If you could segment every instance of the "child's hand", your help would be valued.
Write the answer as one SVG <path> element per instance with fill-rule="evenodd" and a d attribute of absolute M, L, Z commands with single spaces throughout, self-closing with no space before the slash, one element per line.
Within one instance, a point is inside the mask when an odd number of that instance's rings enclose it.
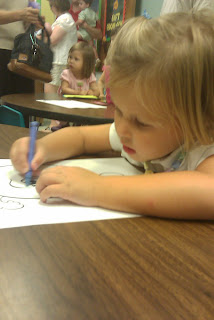
<path fill-rule="evenodd" d="M 105 97 L 106 96 L 102 93 L 100 93 L 100 97 L 99 95 L 100 99 L 104 99 Z"/>
<path fill-rule="evenodd" d="M 85 169 L 77 167 L 71 167 L 57 166 L 57 167 L 45 169 L 41 173 L 38 180 L 37 179 L 36 189 L 39 194 L 42 201 L 46 202 L 48 198 L 54 197 L 58 197 L 72 202 L 80 205 L 89 206 L 97 206 L 96 200 L 95 189 L 98 185 L 98 182 L 101 177 L 94 173 Z"/>
<path fill-rule="evenodd" d="M 89 89 L 87 92 L 87 95 L 94 95 L 94 92 L 93 91 Z"/>
<path fill-rule="evenodd" d="M 29 147 L 29 143 L 30 139 L 29 137 L 25 137 L 15 141 L 12 146 L 10 152 L 10 157 L 14 168 L 22 174 L 25 174 L 29 169 L 28 157 Z M 31 163 L 31 167 L 33 171 L 37 170 L 45 161 L 45 150 L 42 146 L 38 146 L 38 140 L 36 143 L 36 151 L 33 159 Z"/>
<path fill-rule="evenodd" d="M 86 90 L 81 90 L 79 94 L 82 95 L 87 95 L 88 94 Z"/>

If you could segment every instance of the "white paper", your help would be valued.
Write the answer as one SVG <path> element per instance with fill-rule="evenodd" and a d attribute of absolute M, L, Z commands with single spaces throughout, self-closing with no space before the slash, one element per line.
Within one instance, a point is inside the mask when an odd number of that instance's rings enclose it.
<path fill-rule="evenodd" d="M 136 217 L 137 215 L 130 214 L 124 212 L 122 213 L 105 209 L 92 207 L 82 207 L 60 199 L 53 200 L 45 204 L 40 201 L 38 193 L 36 192 L 35 185 L 27 186 L 26 188 L 24 178 L 16 171 L 15 171 L 9 159 L 0 159 L 0 228 L 7 228 L 34 225 L 61 223 L 98 220 Z M 131 175 L 142 174 L 142 172 L 138 170 L 122 158 L 105 158 L 103 159 L 92 159 L 68 160 L 55 163 L 53 166 L 57 165 L 74 166 L 82 167 L 88 169 L 101 175 Z"/>
<path fill-rule="evenodd" d="M 106 108 L 106 106 L 99 105 L 83 102 L 78 101 L 74 100 L 37 100 L 35 101 L 40 102 L 54 105 L 66 108 L 71 108 L 69 109 L 76 108 L 85 109 L 89 108 L 98 109 L 102 108 Z"/>

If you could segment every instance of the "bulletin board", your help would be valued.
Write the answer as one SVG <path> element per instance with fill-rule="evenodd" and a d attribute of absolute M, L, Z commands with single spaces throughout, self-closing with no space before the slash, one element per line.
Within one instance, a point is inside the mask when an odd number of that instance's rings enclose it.
<path fill-rule="evenodd" d="M 101 10 L 101 22 L 103 34 L 103 37 L 99 52 L 99 54 L 102 64 L 104 63 L 110 43 L 111 38 L 110 37 L 111 30 L 113 30 L 113 28 L 117 28 L 118 26 L 126 20 L 130 18 L 135 16 L 135 14 L 136 0 L 100 0 L 101 4 L 100 6 Z"/>
<path fill-rule="evenodd" d="M 135 16 L 135 12 L 136 0 L 104 0 L 102 1 L 103 11 L 102 15 L 103 35 L 103 41 L 106 42 L 110 41 L 110 37 L 112 30 L 116 29 L 121 26 L 124 22 L 126 20 L 131 17 Z"/>
<path fill-rule="evenodd" d="M 121 27 L 125 19 L 126 7 L 126 0 L 106 0 L 105 2 L 104 17 L 103 41 L 109 41 L 112 30 L 116 29 L 119 27 Z"/>

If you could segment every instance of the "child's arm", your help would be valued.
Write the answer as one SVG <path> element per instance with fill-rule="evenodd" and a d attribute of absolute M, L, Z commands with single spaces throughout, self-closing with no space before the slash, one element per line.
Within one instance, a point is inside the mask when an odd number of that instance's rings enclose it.
<path fill-rule="evenodd" d="M 103 71 L 103 72 L 99 79 L 97 85 L 98 83 L 98 86 L 100 94 L 100 98 L 104 98 L 105 96 L 104 97 L 105 82 L 105 71 Z"/>
<path fill-rule="evenodd" d="M 51 45 L 53 46 L 55 45 L 62 40 L 63 37 L 65 36 L 66 32 L 63 28 L 58 25 L 52 30 L 52 32 L 50 38 Z"/>
<path fill-rule="evenodd" d="M 49 35 L 49 37 L 52 33 L 52 29 L 50 23 L 46 22 L 45 23 L 45 28 Z"/>
<path fill-rule="evenodd" d="M 78 26 L 83 24 L 84 20 L 80 19 L 79 18 L 76 22 L 76 27 L 78 27 Z"/>
<path fill-rule="evenodd" d="M 64 80 L 62 80 L 61 85 L 62 94 L 77 95 L 87 95 L 87 91 L 82 90 L 78 90 L 70 88 L 68 81 Z"/>
<path fill-rule="evenodd" d="M 109 132 L 110 124 L 105 125 L 91 126 L 68 127 L 57 131 L 37 140 L 36 145 L 36 152 L 31 164 L 32 170 L 36 170 L 43 164 L 52 161 L 70 158 L 78 155 L 90 153 L 96 153 L 111 150 L 109 139 Z M 16 169 L 23 174 L 29 170 L 28 159 L 29 141 L 29 137 L 25 137 L 15 141 L 10 150 L 10 157 L 13 164 Z"/>
<path fill-rule="evenodd" d="M 89 89 L 87 93 L 87 95 L 93 95 L 98 97 L 100 96 L 100 92 L 97 84 L 95 81 L 90 83 Z"/>
<path fill-rule="evenodd" d="M 97 21 L 97 23 L 96 27 L 92 27 L 84 21 L 81 27 L 83 27 L 90 35 L 92 39 L 94 39 L 101 40 L 102 38 L 102 32 L 100 24 L 100 21 Z"/>
<path fill-rule="evenodd" d="M 41 175 L 37 183 L 37 190 L 40 194 L 41 200 L 45 202 L 50 197 L 60 197 L 75 203 L 88 206 L 102 207 L 109 209 L 153 216 L 166 218 L 181 219 L 214 219 L 214 156 L 203 162 L 196 171 L 190 171 L 162 173 L 134 176 L 100 176 L 87 170 L 80 168 L 74 168 L 60 167 L 47 169 Z M 208 173 L 210 166 L 212 169 L 212 174 Z"/>

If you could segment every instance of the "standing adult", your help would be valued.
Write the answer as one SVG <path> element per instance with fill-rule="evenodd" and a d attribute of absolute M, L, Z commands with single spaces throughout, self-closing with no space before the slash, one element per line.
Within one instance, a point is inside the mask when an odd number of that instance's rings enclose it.
<path fill-rule="evenodd" d="M 214 10 L 214 0 L 164 0 L 162 6 L 160 15 L 166 14 L 167 13 L 183 11 L 187 11 L 191 9 L 198 10 L 206 8 L 206 9 L 210 9 Z"/>
<path fill-rule="evenodd" d="M 96 28 L 92 27 L 85 22 L 82 22 L 84 23 L 80 26 L 82 27 L 89 33 L 92 39 L 96 39 L 98 40 L 102 39 L 102 35 L 101 24 L 99 20 L 97 20 L 96 24 Z M 72 0 L 71 6 L 69 11 L 73 18 L 75 22 L 78 20 L 78 16 L 81 11 L 80 7 L 79 6 L 79 1 L 77 0 Z"/>
<path fill-rule="evenodd" d="M 38 18 L 39 10 L 28 7 L 28 0 L 11 0 L 7 1 L 3 0 L 0 0 L 0 97 L 4 95 L 15 93 L 26 93 L 34 91 L 34 83 L 33 81 L 15 74 L 9 71 L 7 67 L 11 57 L 11 52 L 14 45 L 14 40 L 15 36 L 21 33 L 25 33 L 25 25 L 30 23 L 39 24 Z"/>

